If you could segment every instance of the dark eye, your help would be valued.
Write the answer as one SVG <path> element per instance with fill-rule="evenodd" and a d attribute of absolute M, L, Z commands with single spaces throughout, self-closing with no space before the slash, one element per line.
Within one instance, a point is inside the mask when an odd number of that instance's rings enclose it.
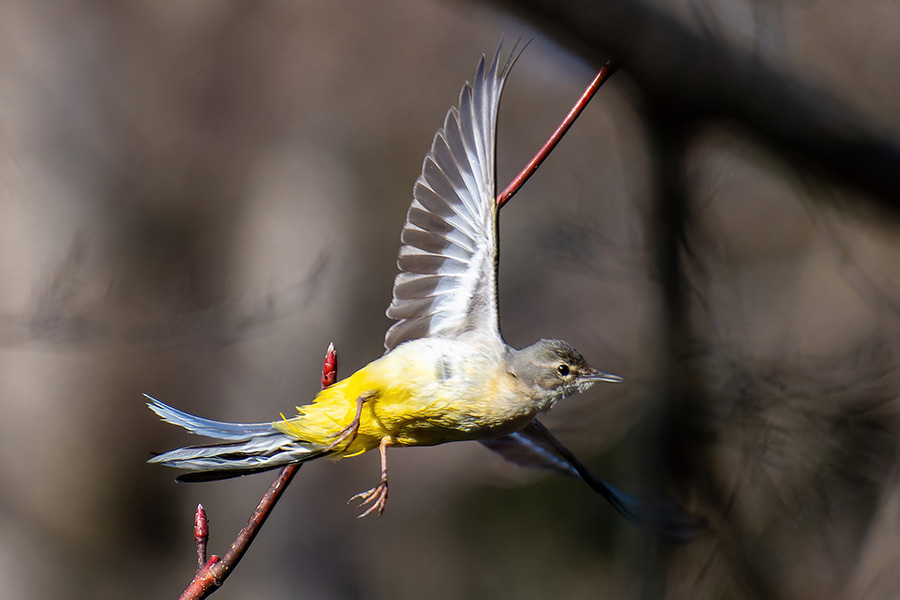
<path fill-rule="evenodd" d="M 569 366 L 565 364 L 561 364 L 557 367 L 557 371 L 561 376 L 565 376 L 564 377 L 568 375 L 570 371 Z"/>

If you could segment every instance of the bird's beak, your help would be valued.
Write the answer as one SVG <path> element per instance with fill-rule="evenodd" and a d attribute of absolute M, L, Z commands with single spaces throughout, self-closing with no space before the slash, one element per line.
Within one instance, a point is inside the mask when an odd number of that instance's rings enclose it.
<path fill-rule="evenodd" d="M 591 369 L 581 376 L 582 380 L 594 382 L 600 381 L 618 383 L 625 381 L 623 378 L 614 374 L 593 369 Z"/>

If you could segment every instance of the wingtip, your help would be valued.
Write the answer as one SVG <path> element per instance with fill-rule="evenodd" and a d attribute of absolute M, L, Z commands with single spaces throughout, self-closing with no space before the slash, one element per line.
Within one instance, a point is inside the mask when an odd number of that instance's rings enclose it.
<path fill-rule="evenodd" d="M 445 271 L 411 272 L 398 261 L 400 273 L 395 280 L 392 300 L 386 312 L 387 317 L 396 321 L 385 335 L 385 350 L 389 351 L 404 341 L 472 329 L 471 309 L 482 297 L 493 299 L 493 304 L 478 323 L 497 336 L 495 264 L 496 248 L 496 128 L 501 94 L 507 77 L 513 65 L 527 45 L 520 36 L 507 55 L 506 36 L 502 36 L 489 67 L 485 53 L 480 57 L 474 78 L 463 85 L 457 105 L 449 109 L 422 163 L 422 170 L 413 187 L 413 201 L 401 234 L 400 259 L 406 248 L 416 248 L 428 253 L 449 258 L 464 265 L 464 274 L 473 275 L 438 296 L 425 293 L 434 275 L 451 275 Z M 443 224 L 433 225 L 440 218 L 470 240 L 451 239 L 443 234 Z M 417 225 L 417 215 L 423 212 L 433 214 L 431 229 Z M 405 279 L 418 279 L 418 287 L 399 289 Z M 439 323 L 431 318 L 440 313 Z M 444 252 L 448 247 L 454 251 L 452 255 Z M 404 313 L 397 312 L 402 305 Z M 427 298 L 428 302 L 416 303 Z M 482 252 L 476 248 L 488 248 Z"/>
<path fill-rule="evenodd" d="M 504 62 L 504 66 L 497 73 L 504 78 L 505 78 L 526 49 L 534 40 L 536 36 L 532 35 L 525 39 L 525 32 L 519 34 L 512 46 Z M 505 39 L 505 35 L 501 33 L 501 38 L 499 42 L 494 60 L 495 65 L 499 67 L 501 50 L 504 44 Z"/>

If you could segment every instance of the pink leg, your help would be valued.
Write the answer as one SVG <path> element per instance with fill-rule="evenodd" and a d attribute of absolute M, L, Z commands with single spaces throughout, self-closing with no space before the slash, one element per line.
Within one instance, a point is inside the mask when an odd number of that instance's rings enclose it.
<path fill-rule="evenodd" d="M 388 487 L 386 449 L 390 445 L 390 441 L 388 437 L 383 437 L 379 445 L 381 461 L 381 480 L 376 486 L 351 498 L 348 503 L 358 499 L 360 502 L 359 507 L 370 505 L 358 518 L 365 517 L 375 512 L 379 517 L 385 509 L 388 496 Z"/>
<path fill-rule="evenodd" d="M 329 445 L 327 451 L 333 451 L 343 444 L 345 450 L 351 445 L 356 438 L 358 434 L 363 406 L 365 402 L 375 397 L 376 393 L 371 391 L 362 393 L 356 400 L 356 411 L 355 416 L 349 425 L 345 427 L 338 432 L 330 436 L 333 440 Z"/>

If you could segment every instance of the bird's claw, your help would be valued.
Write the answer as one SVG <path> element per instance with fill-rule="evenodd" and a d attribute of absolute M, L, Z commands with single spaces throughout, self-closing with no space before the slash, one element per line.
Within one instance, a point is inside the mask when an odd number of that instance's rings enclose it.
<path fill-rule="evenodd" d="M 328 436 L 327 438 L 332 440 L 326 450 L 331 451 L 336 449 L 343 444 L 344 449 L 348 448 L 356 438 L 359 430 L 359 422 L 354 422 L 334 434 Z"/>
<path fill-rule="evenodd" d="M 388 495 L 388 483 L 386 479 L 383 479 L 374 487 L 364 492 L 357 494 L 348 500 L 348 504 L 359 499 L 359 507 L 364 507 L 369 504 L 367 509 L 356 518 L 361 518 L 374 513 L 379 517 L 383 513 L 386 506 Z"/>
<path fill-rule="evenodd" d="M 375 391 L 368 391 L 359 395 L 356 400 L 356 408 L 355 415 L 351 423 L 336 433 L 327 437 L 327 439 L 333 439 L 325 451 L 333 451 L 343 443 L 346 451 L 356 438 L 358 434 L 360 426 L 363 407 L 365 403 L 373 398 L 377 395 Z"/>

